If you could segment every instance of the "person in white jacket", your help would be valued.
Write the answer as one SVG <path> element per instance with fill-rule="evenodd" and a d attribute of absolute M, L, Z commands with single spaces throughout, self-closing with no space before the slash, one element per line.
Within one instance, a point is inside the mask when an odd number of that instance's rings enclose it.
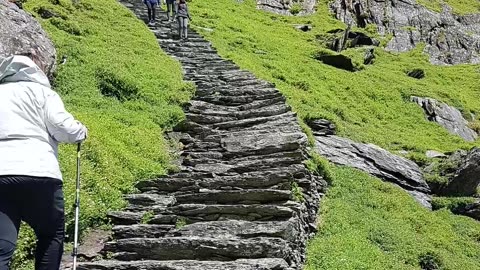
<path fill-rule="evenodd" d="M 86 139 L 87 135 L 86 127 L 74 119 L 72 115 L 66 111 L 59 95 L 51 89 L 48 78 L 34 61 L 28 57 L 16 55 L 4 59 L 0 57 L 0 270 L 8 270 L 11 259 L 16 246 L 17 238 L 20 222 L 24 221 L 32 227 L 37 237 L 37 244 L 35 258 L 35 270 L 58 270 L 63 251 L 64 231 L 64 203 L 62 185 L 62 175 L 59 167 L 57 151 L 59 142 L 72 143 L 79 143 Z"/>

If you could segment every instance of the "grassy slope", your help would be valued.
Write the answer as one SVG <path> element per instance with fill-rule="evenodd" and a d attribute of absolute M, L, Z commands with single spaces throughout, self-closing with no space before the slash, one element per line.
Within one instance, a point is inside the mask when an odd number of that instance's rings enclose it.
<path fill-rule="evenodd" d="M 222 55 L 233 60 L 244 68 L 250 70 L 263 79 L 274 82 L 287 97 L 289 103 L 301 118 L 312 117 L 325 117 L 332 120 L 338 125 L 340 134 L 355 140 L 377 144 L 392 151 L 403 149 L 420 154 L 429 149 L 447 151 L 470 147 L 479 143 L 466 143 L 461 139 L 448 133 L 441 127 L 426 120 L 421 109 L 407 100 L 410 95 L 433 97 L 458 107 L 464 112 L 480 113 L 480 94 L 478 65 L 462 65 L 451 67 L 431 66 L 420 48 L 404 54 L 394 54 L 376 50 L 376 64 L 354 74 L 321 64 L 310 57 L 321 48 L 315 37 L 332 29 L 345 27 L 329 15 L 325 0 L 321 1 L 316 15 L 302 18 L 278 16 L 256 10 L 254 1 L 236 3 L 229 0 L 204 0 L 191 2 L 194 24 L 212 42 Z M 468 218 L 455 216 L 446 211 L 428 212 L 397 187 L 349 168 L 332 167 L 332 186 L 322 204 L 322 220 L 320 234 L 310 243 L 308 269 L 419 269 L 421 263 L 442 265 L 443 269 L 480 269 L 480 223 Z M 405 76 L 404 71 L 416 67 L 426 69 L 427 78 L 418 81 Z M 313 30 L 306 33 L 294 29 L 293 24 L 308 23 L 313 25 Z M 362 53 L 352 50 L 347 53 L 358 57 Z"/>
<path fill-rule="evenodd" d="M 480 1 L 470 0 L 417 0 L 417 4 L 418 3 L 427 7 L 432 10 L 439 12 L 442 11 L 442 4 L 446 3 L 448 5 L 452 8 L 454 13 L 461 15 L 476 13 L 480 12 Z"/>
<path fill-rule="evenodd" d="M 41 7 L 46 7 L 63 16 L 65 20 L 56 18 L 45 20 L 39 18 L 40 22 L 55 44 L 59 58 L 67 56 L 67 64 L 59 66 L 54 89 L 60 93 L 68 110 L 89 127 L 89 137 L 82 150 L 82 208 L 81 227 L 85 228 L 105 224 L 105 216 L 107 211 L 121 208 L 124 204 L 121 193 L 131 192 L 135 181 L 164 174 L 171 168 L 171 159 L 168 149 L 168 143 L 163 138 L 163 132 L 184 117 L 180 104 L 189 100 L 192 88 L 183 83 L 180 65 L 160 51 L 154 35 L 126 9 L 113 0 L 82 0 L 80 6 L 75 7 L 71 5 L 71 1 L 61 0 L 56 6 L 47 0 L 29 0 L 26 5 L 26 9 L 34 13 Z M 73 231 L 73 205 L 75 182 L 75 146 L 62 146 L 60 155 L 64 178 L 68 234 Z M 108 81 L 109 76 L 111 83 L 130 91 L 137 90 L 130 97 L 122 102 L 115 98 L 103 96 L 99 90 L 99 83 Z M 32 241 L 33 237 L 23 236 L 22 242 Z"/>

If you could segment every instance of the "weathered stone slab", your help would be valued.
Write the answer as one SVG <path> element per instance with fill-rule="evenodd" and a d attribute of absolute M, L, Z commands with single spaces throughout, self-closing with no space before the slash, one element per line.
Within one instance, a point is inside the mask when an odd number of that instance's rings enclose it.
<path fill-rule="evenodd" d="M 225 260 L 265 258 L 279 258 L 288 257 L 290 250 L 285 240 L 278 238 L 273 238 L 261 237 L 238 240 L 221 239 L 213 238 L 185 237 L 170 237 L 168 238 L 139 238 L 123 239 L 107 243 L 105 247 L 106 251 L 114 252 L 113 257 L 119 260 L 124 260 L 128 261 L 135 260 L 180 260 L 189 259 L 206 260 L 210 259 Z"/>
<path fill-rule="evenodd" d="M 151 260 L 127 262 L 121 261 L 102 261 L 91 263 L 81 263 L 78 268 L 80 270 L 207 270 L 269 270 L 292 270 L 283 259 L 241 259 L 229 262 L 215 261 L 180 260 L 170 261 L 151 261 Z"/>
<path fill-rule="evenodd" d="M 190 193 L 182 195 L 176 195 L 176 200 L 180 203 L 185 203 L 189 202 L 194 203 L 207 203 L 211 202 L 216 203 L 237 203 L 248 204 L 269 203 L 283 201 L 288 201 L 291 197 L 291 192 L 287 190 L 265 189 L 228 190 L 218 190 L 200 189 L 198 193 Z"/>
<path fill-rule="evenodd" d="M 396 156 L 381 148 L 372 144 L 365 144 L 357 143 L 347 139 L 336 136 L 316 136 L 316 148 L 317 152 L 328 159 L 332 162 L 337 164 L 350 166 L 361 170 L 385 180 L 397 184 L 408 191 L 415 191 L 411 193 L 421 204 L 430 207 L 429 198 L 430 189 L 424 179 L 421 171 L 418 165 L 413 162 L 402 157 Z M 425 196 L 418 197 L 419 193 L 424 194 Z"/>
<path fill-rule="evenodd" d="M 156 238 L 165 236 L 168 232 L 174 229 L 176 227 L 173 225 L 168 225 L 146 224 L 136 224 L 134 225 L 122 225 L 114 226 L 112 230 L 114 238 L 118 239 L 127 238 Z"/>

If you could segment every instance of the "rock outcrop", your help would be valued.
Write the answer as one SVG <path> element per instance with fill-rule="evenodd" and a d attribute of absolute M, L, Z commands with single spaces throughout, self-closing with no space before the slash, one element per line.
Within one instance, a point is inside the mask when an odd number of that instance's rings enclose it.
<path fill-rule="evenodd" d="M 257 0 L 257 8 L 263 10 L 267 11 L 281 15 L 308 15 L 314 13 L 315 11 L 316 0 Z"/>
<path fill-rule="evenodd" d="M 306 122 L 308 126 L 312 129 L 314 135 L 320 136 L 327 135 L 335 135 L 336 133 L 336 126 L 331 122 L 325 119 L 307 119 Z"/>
<path fill-rule="evenodd" d="M 447 129 L 451 133 L 457 135 L 461 137 L 467 141 L 475 141 L 479 135 L 476 132 L 468 127 L 468 123 L 463 117 L 459 110 L 444 103 L 438 101 L 434 99 L 421 97 L 412 96 L 410 101 L 414 102 L 423 108 L 428 120 L 431 121 L 436 122 Z"/>
<path fill-rule="evenodd" d="M 341 69 L 352 72 L 358 71 L 358 69 L 354 64 L 351 58 L 347 56 L 340 54 L 331 54 L 323 52 L 319 52 L 313 57 L 327 65 L 328 65 Z"/>
<path fill-rule="evenodd" d="M 446 159 L 435 162 L 426 167 L 425 171 L 427 175 L 434 176 L 444 180 L 430 183 L 433 193 L 444 196 L 471 196 L 477 194 L 477 189 L 480 184 L 480 148 L 475 148 L 468 152 L 464 151 L 458 151 L 456 152 Z"/>
<path fill-rule="evenodd" d="M 477 200 L 477 201 L 470 204 L 452 209 L 452 212 L 456 214 L 468 216 L 475 219 L 480 221 L 480 200 Z"/>
<path fill-rule="evenodd" d="M 110 254 L 102 261 L 81 264 L 80 269 L 130 269 L 231 269 L 246 270 L 269 269 L 301 269 L 305 259 L 305 251 L 308 238 L 315 232 L 320 197 L 326 185 L 321 178 L 311 175 L 303 163 L 306 158 L 306 138 L 284 98 L 272 84 L 258 79 L 229 61 L 222 59 L 207 41 L 191 30 L 188 41 L 179 41 L 176 36 L 176 25 L 162 24 L 151 29 L 163 50 L 180 61 L 183 67 L 186 80 L 193 81 L 197 87 L 196 95 L 186 108 L 186 120 L 175 129 L 171 137 L 176 137 L 184 145 L 180 172 L 156 179 L 140 182 L 136 187 L 144 193 L 126 196 L 130 204 L 124 211 L 109 213 L 113 223 L 113 240 L 105 245 L 104 253 Z M 123 4 L 130 8 L 141 18 L 146 18 L 144 5 L 137 0 L 121 0 Z"/>
<path fill-rule="evenodd" d="M 385 36 L 392 33 L 393 37 L 385 48 L 390 51 L 401 52 L 409 51 L 421 43 L 426 43 L 425 52 L 430 55 L 430 61 L 434 64 L 480 63 L 480 14 L 460 16 L 454 15 L 450 9 L 445 7 L 442 13 L 431 11 L 412 0 L 390 0 L 380 1 L 358 0 L 336 0 L 331 3 L 331 8 L 335 14 L 336 18 L 348 24 L 365 27 L 369 24 L 375 24 L 380 34 Z"/>
<path fill-rule="evenodd" d="M 345 138 L 334 136 L 316 136 L 316 151 L 330 161 L 336 164 L 350 166 L 361 170 L 385 180 L 396 184 L 403 188 L 425 207 L 431 208 L 430 190 L 422 175 L 420 168 L 413 162 L 407 159 L 392 154 L 376 145 L 357 143 Z"/>
<path fill-rule="evenodd" d="M 56 66 L 56 51 L 52 43 L 45 32 L 37 21 L 31 16 L 14 4 L 6 0 L 0 0 L 0 57 L 5 57 L 14 54 L 33 54 L 39 61 L 48 75 L 51 76 Z"/>

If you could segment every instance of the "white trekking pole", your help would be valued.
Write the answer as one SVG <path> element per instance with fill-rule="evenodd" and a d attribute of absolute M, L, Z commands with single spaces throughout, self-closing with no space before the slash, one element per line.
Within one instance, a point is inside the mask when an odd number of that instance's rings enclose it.
<path fill-rule="evenodd" d="M 78 143 L 77 148 L 77 165 L 76 186 L 76 192 L 75 205 L 74 203 L 75 209 L 75 223 L 74 242 L 74 246 L 72 254 L 73 258 L 73 270 L 77 270 L 77 261 L 78 249 L 79 219 L 80 197 L 80 155 L 81 143 Z"/>

